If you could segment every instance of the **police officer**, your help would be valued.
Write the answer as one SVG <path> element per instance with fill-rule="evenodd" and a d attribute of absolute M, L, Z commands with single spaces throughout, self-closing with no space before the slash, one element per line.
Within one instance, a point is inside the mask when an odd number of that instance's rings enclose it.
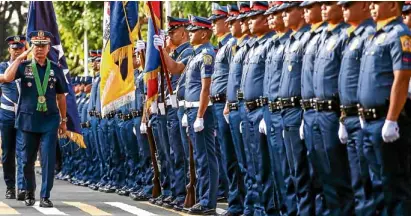
<path fill-rule="evenodd" d="M 323 182 L 324 196 L 327 210 L 332 214 L 336 214 L 349 215 L 353 214 L 354 206 L 352 190 L 350 182 L 349 169 L 346 147 L 339 142 L 338 135 L 339 109 L 338 84 L 338 76 L 341 62 L 342 50 L 341 36 L 347 27 L 347 24 L 343 22 L 342 9 L 336 2 L 324 2 L 322 5 L 322 20 L 328 22 L 328 26 L 322 33 L 320 45 L 316 57 L 314 68 L 313 80 L 314 94 L 316 98 L 314 102 L 314 106 L 316 111 L 316 118 L 313 125 L 314 154 L 318 156 L 319 171 L 320 177 Z"/>
<path fill-rule="evenodd" d="M 375 25 L 371 17 L 369 10 L 369 4 L 366 2 L 356 2 L 342 1 L 337 4 L 342 5 L 344 20 L 352 26 L 347 29 L 347 34 L 343 35 L 344 39 L 343 44 L 344 51 L 341 62 L 341 66 L 338 81 L 339 94 L 341 106 L 340 105 L 341 112 L 339 132 L 338 133 L 341 143 L 346 144 L 350 168 L 352 188 L 354 192 L 355 206 L 355 213 L 358 215 L 373 215 L 375 210 L 372 204 L 373 202 L 371 191 L 371 180 L 369 175 L 368 168 L 363 152 L 363 134 L 358 116 L 358 101 L 357 96 L 358 80 L 360 72 L 361 56 L 366 40 L 375 33 Z"/>
<path fill-rule="evenodd" d="M 224 112 L 225 118 L 228 118 L 228 120 L 236 154 L 239 168 L 241 173 L 237 176 L 244 181 L 238 183 L 238 196 L 243 199 L 242 209 L 244 215 L 252 215 L 254 210 L 252 187 L 252 183 L 250 183 L 250 179 L 255 175 L 253 170 L 250 165 L 248 155 L 251 152 L 246 148 L 247 144 L 246 135 L 247 129 L 242 129 L 246 125 L 241 121 L 245 120 L 245 111 L 243 99 L 236 96 L 239 91 L 243 69 L 243 63 L 251 44 L 252 39 L 248 24 L 248 19 L 247 14 L 250 10 L 250 2 L 242 1 L 238 3 L 238 15 L 234 11 L 226 21 L 230 23 L 230 30 L 232 35 L 238 39 L 233 48 L 233 57 L 230 63 L 227 85 L 227 91 L 226 106 Z"/>
<path fill-rule="evenodd" d="M 278 94 L 282 72 L 285 49 L 286 43 L 290 37 L 291 31 L 284 23 L 282 15 L 283 10 L 283 6 L 281 2 L 276 2 L 266 13 L 268 17 L 270 28 L 276 32 L 276 35 L 269 40 L 269 44 L 267 48 L 268 53 L 266 59 L 263 92 L 263 97 L 268 99 L 268 103 L 264 108 L 264 124 L 261 132 L 267 135 L 268 146 L 270 151 L 270 164 L 272 168 L 272 172 L 275 189 L 272 196 L 276 195 L 276 203 L 282 212 L 292 215 L 297 213 L 296 197 L 294 189 L 294 184 L 291 178 L 289 164 L 287 161 L 286 151 L 282 134 L 282 122 L 280 106 L 278 104 Z"/>
<path fill-rule="evenodd" d="M 174 200 L 170 203 L 163 204 L 163 206 L 170 208 L 182 209 L 184 203 L 186 191 L 185 187 L 188 183 L 187 175 L 188 169 L 188 156 L 189 158 L 188 144 L 186 130 L 182 125 L 181 119 L 184 114 L 184 106 L 179 106 L 177 99 L 184 105 L 184 97 L 177 90 L 178 86 L 180 86 L 183 78 L 180 74 L 184 68 L 179 68 L 177 62 L 181 62 L 182 64 L 186 65 L 189 58 L 193 55 L 193 50 L 189 42 L 189 34 L 186 28 L 187 28 L 190 23 L 188 19 L 171 17 L 167 17 L 168 21 L 168 31 L 167 29 L 170 44 L 175 49 L 169 54 L 163 49 L 162 51 L 166 57 L 167 68 L 171 74 L 171 82 L 173 91 L 173 95 L 168 95 L 167 106 L 167 125 L 169 140 L 174 156 L 174 174 L 175 178 L 173 187 L 174 189 Z M 154 45 L 157 47 L 164 47 L 164 40 L 154 35 Z M 180 134 L 180 137 L 176 137 L 175 134 Z"/>
<path fill-rule="evenodd" d="M 94 77 L 92 81 L 92 86 L 90 96 L 90 100 L 87 109 L 88 114 L 87 119 L 90 125 L 91 131 L 89 138 L 89 143 L 94 146 L 97 158 L 96 166 L 98 166 L 98 170 L 95 171 L 95 179 L 93 179 L 91 184 L 88 187 L 93 190 L 97 190 L 100 186 L 104 185 L 105 181 L 103 177 L 105 169 L 105 162 L 106 158 L 104 158 L 99 140 L 98 135 L 98 125 L 101 118 L 101 115 L 97 113 L 96 109 L 98 108 L 97 100 L 99 93 L 100 76 L 99 72 L 100 70 L 101 50 L 92 50 L 89 54 L 92 60 L 92 66 L 94 74 Z"/>
<path fill-rule="evenodd" d="M 133 133 L 135 133 L 137 141 L 139 148 L 139 161 L 138 166 L 141 174 L 139 176 L 140 179 L 136 181 L 139 185 L 130 193 L 129 197 L 135 200 L 142 201 L 146 201 L 152 198 L 152 190 L 153 186 L 152 182 L 153 174 L 152 164 L 149 144 L 147 138 L 146 131 L 141 131 L 140 126 L 142 125 L 147 126 L 141 123 L 142 121 L 145 98 L 144 81 L 144 74 L 141 70 L 135 69 L 135 84 L 136 88 L 135 93 L 135 101 L 132 105 L 133 127 Z M 140 54 L 145 48 L 145 41 L 138 41 L 137 44 L 136 52 Z M 141 188 L 136 188 L 139 186 Z"/>
<path fill-rule="evenodd" d="M 25 156 L 23 162 L 24 175 L 27 182 L 27 190 L 25 198 L 25 205 L 30 206 L 35 205 L 35 198 L 34 193 L 36 186 L 34 169 L 34 165 L 39 147 L 41 147 L 42 183 L 40 207 L 53 207 L 53 203 L 49 199 L 51 190 L 53 186 L 55 161 L 55 151 L 58 133 L 65 134 L 67 118 L 66 115 L 66 99 L 64 94 L 68 92 L 63 71 L 56 63 L 52 62 L 46 58 L 47 54 L 50 49 L 50 41 L 53 36 L 51 33 L 43 31 L 33 31 L 28 34 L 34 46 L 20 55 L 9 67 L 6 71 L 4 75 L 0 76 L 0 82 L 9 82 L 21 78 L 22 85 L 16 122 L 17 129 L 22 130 L 23 138 L 23 148 Z M 31 61 L 23 61 L 32 49 L 34 59 Z"/>
<path fill-rule="evenodd" d="M 407 26 L 402 22 L 401 13 L 403 2 L 372 2 L 370 6 L 371 15 L 377 24 L 376 32 L 366 43 L 362 58 L 358 89 L 358 98 L 360 106 L 360 113 L 363 123 L 365 156 L 370 167 L 377 211 L 390 215 L 410 215 L 409 201 L 411 193 L 410 178 L 410 170 L 404 167 L 409 167 L 410 128 L 411 122 L 408 109 L 403 110 L 407 97 L 407 91 L 411 73 L 411 60 L 410 37 L 411 33 Z"/>
<path fill-rule="evenodd" d="M 278 101 L 281 109 L 281 114 L 283 122 L 283 134 L 285 147 L 286 149 L 288 162 L 290 166 L 290 173 L 294 181 L 296 195 L 298 198 L 298 215 L 311 215 L 315 214 L 314 201 L 312 194 L 311 181 L 306 147 L 304 143 L 299 137 L 299 129 L 302 119 L 302 109 L 299 102 L 301 98 L 301 75 L 302 61 L 304 50 L 309 40 L 309 34 L 310 26 L 306 24 L 303 16 L 304 12 L 297 1 L 284 4 L 279 8 L 283 10 L 283 17 L 285 25 L 290 28 L 293 32 L 290 37 L 285 46 L 284 59 L 281 78 L 278 95 L 279 97 Z"/>
<path fill-rule="evenodd" d="M 267 100 L 263 98 L 263 83 L 265 72 L 265 61 L 267 54 L 267 40 L 275 34 L 269 27 L 267 16 L 263 14 L 268 8 L 268 3 L 265 1 L 253 1 L 251 7 L 251 12 L 247 15 L 250 19 L 248 23 L 251 33 L 256 37 L 255 41 L 251 47 L 244 62 L 242 79 L 240 91 L 244 94 L 245 105 L 247 109 L 247 115 L 246 119 L 248 124 L 248 148 L 251 153 L 251 163 L 255 171 L 255 175 L 252 180 L 255 206 L 254 214 L 258 215 L 265 214 L 276 214 L 278 210 L 272 195 L 274 188 L 272 177 L 271 166 L 269 162 L 269 153 L 267 140 L 265 134 L 259 133 L 259 125 L 263 117 L 263 106 L 267 104 Z"/>
<path fill-rule="evenodd" d="M 23 175 L 23 149 L 22 136 L 21 131 L 16 129 L 14 127 L 18 101 L 21 89 L 20 85 L 20 81 L 13 81 L 9 83 L 0 83 L 1 93 L 0 116 L 0 126 L 3 172 L 5 181 L 7 188 L 5 196 L 6 199 L 16 199 L 16 157 L 17 159 L 17 187 L 18 189 L 17 200 L 24 200 L 26 187 Z M 26 38 L 23 36 L 11 36 L 5 39 L 9 46 L 8 51 L 10 55 L 10 61 L 0 63 L 0 74 L 4 74 L 5 71 L 11 64 L 25 49 Z"/>
<path fill-rule="evenodd" d="M 405 2 L 403 7 L 402 9 L 402 13 L 403 21 L 408 27 L 409 29 L 411 26 L 411 6 L 410 2 Z"/>

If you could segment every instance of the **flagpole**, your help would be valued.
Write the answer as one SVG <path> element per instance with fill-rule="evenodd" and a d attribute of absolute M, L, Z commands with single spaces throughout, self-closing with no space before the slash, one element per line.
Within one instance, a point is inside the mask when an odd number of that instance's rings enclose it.
<path fill-rule="evenodd" d="M 161 64 L 165 74 L 166 74 L 166 79 L 169 92 L 170 95 L 173 95 L 173 92 L 171 83 L 166 64 L 165 65 L 164 55 L 162 51 L 159 51 L 160 54 Z M 157 24 L 156 24 L 154 12 L 152 6 L 152 2 L 150 1 L 148 1 L 148 5 L 152 19 L 155 32 L 155 34 L 159 35 L 159 29 L 157 28 Z M 157 47 L 160 48 L 157 50 L 161 50 L 161 47 Z"/>

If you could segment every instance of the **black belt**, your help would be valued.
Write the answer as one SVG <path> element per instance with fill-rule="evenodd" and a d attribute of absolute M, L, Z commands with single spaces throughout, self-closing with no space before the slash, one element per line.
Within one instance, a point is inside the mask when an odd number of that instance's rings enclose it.
<path fill-rule="evenodd" d="M 116 114 L 117 113 L 113 111 L 108 113 L 103 117 L 106 119 L 111 119 L 115 117 Z"/>
<path fill-rule="evenodd" d="M 339 112 L 339 103 L 335 100 L 320 100 L 314 99 L 312 105 L 316 111 L 320 112 L 325 111 L 330 111 Z"/>
<path fill-rule="evenodd" d="M 237 100 L 240 101 L 244 99 L 244 94 L 240 91 L 238 89 L 237 94 Z"/>
<path fill-rule="evenodd" d="M 98 117 L 96 118 L 101 119 L 102 118 L 101 113 L 97 112 L 95 112 L 95 117 Z"/>
<path fill-rule="evenodd" d="M 119 113 L 116 114 L 119 119 L 122 119 L 124 115 L 125 114 Z"/>
<path fill-rule="evenodd" d="M 226 95 L 224 94 L 216 94 L 218 95 L 210 96 L 210 101 L 213 103 L 225 103 L 226 101 Z"/>
<path fill-rule="evenodd" d="M 228 106 L 229 111 L 236 111 L 240 108 L 239 107 L 238 103 L 229 103 L 227 104 Z"/>
<path fill-rule="evenodd" d="M 369 121 L 375 120 L 386 117 L 386 116 L 388 112 L 388 107 L 386 106 L 381 106 L 374 108 L 368 108 L 370 109 L 363 108 L 359 106 L 358 111 L 358 113 L 364 120 Z"/>
<path fill-rule="evenodd" d="M 90 128 L 91 126 L 89 121 L 85 122 L 80 124 L 81 128 Z"/>
<path fill-rule="evenodd" d="M 340 106 L 341 116 L 349 117 L 347 116 L 358 116 L 359 112 L 358 106 L 356 105 L 352 105 L 346 106 L 342 105 Z"/>
<path fill-rule="evenodd" d="M 127 114 L 122 115 L 121 120 L 126 121 L 131 120 L 133 117 L 131 113 Z"/>
<path fill-rule="evenodd" d="M 279 102 L 280 101 L 269 101 L 268 103 L 269 111 L 272 112 L 280 111 L 281 109 Z"/>
<path fill-rule="evenodd" d="M 279 105 L 281 109 L 297 107 L 301 106 L 300 105 L 299 100 L 300 102 L 300 97 L 296 96 L 295 97 L 285 98 L 279 98 L 278 101 Z"/>
<path fill-rule="evenodd" d="M 262 107 L 268 104 L 268 99 L 266 98 L 260 97 L 262 98 L 251 101 L 247 101 L 245 102 L 245 106 L 246 106 L 249 112 L 250 112 L 260 107 Z"/>
<path fill-rule="evenodd" d="M 140 117 L 142 116 L 142 111 L 131 111 L 131 114 L 133 118 Z"/>
<path fill-rule="evenodd" d="M 300 102 L 300 106 L 301 104 L 302 109 L 306 111 L 307 110 L 314 109 L 312 102 L 313 104 L 313 99 L 301 99 Z"/>
<path fill-rule="evenodd" d="M 91 117 L 95 116 L 96 112 L 95 110 L 92 110 L 88 112 L 89 116 Z"/>

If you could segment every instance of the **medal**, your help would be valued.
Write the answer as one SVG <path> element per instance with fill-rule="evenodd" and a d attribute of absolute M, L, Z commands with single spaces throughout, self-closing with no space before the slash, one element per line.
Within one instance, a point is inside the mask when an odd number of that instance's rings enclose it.
<path fill-rule="evenodd" d="M 32 87 L 32 83 L 30 82 L 28 82 L 27 85 L 28 87 Z"/>
<path fill-rule="evenodd" d="M 50 85 L 50 89 L 53 89 L 55 87 L 52 85 Z"/>
<path fill-rule="evenodd" d="M 46 100 L 45 96 L 39 96 L 38 99 L 38 103 L 43 104 L 47 101 Z"/>

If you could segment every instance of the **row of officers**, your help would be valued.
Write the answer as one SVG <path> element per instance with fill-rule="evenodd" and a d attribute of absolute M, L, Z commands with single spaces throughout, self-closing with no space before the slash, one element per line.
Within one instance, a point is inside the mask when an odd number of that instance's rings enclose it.
<path fill-rule="evenodd" d="M 147 90 L 144 81 L 144 73 L 138 70 L 140 62 L 138 57 L 146 48 L 145 41 L 138 41 L 134 60 L 135 74 L 135 101 L 103 116 L 101 112 L 99 67 L 101 58 L 99 50 L 91 53 L 93 68 L 97 75 L 93 78 L 87 77 L 74 81 L 83 134 L 87 149 L 80 149 L 66 140 L 59 141 L 63 156 L 63 170 L 55 177 L 99 191 L 129 196 L 135 200 L 148 200 L 155 204 L 196 215 L 216 215 L 217 200 L 227 199 L 228 207 L 225 215 L 411 215 L 411 104 L 409 86 L 411 74 L 411 32 L 405 23 L 410 22 L 411 6 L 400 2 L 370 2 L 354 1 L 324 2 L 317 1 L 289 2 L 242 1 L 235 5 L 222 6 L 213 2 L 211 16 L 207 18 L 190 15 L 189 19 L 168 17 L 167 35 L 154 35 L 153 43 L 164 56 L 164 62 L 167 66 L 173 92 L 166 91 L 167 99 L 155 101 L 148 110 L 149 120 L 143 118 Z M 189 141 L 193 142 L 195 167 L 197 204 L 188 209 L 183 208 L 189 176 Z M 160 167 L 161 196 L 151 197 L 153 186 L 153 170 L 147 135 L 147 127 L 152 128 Z M 209 42 L 213 34 L 218 38 L 218 50 Z"/>

